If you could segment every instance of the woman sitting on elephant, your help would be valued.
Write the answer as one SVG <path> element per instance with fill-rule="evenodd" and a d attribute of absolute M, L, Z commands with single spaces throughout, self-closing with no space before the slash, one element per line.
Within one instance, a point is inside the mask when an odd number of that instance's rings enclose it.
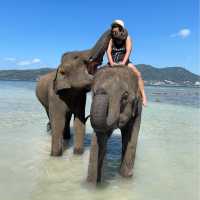
<path fill-rule="evenodd" d="M 144 89 L 144 83 L 142 79 L 141 74 L 135 66 L 130 62 L 129 57 L 131 52 L 132 46 L 131 38 L 128 34 L 127 30 L 124 27 L 124 22 L 121 20 L 116 20 L 112 23 L 111 28 L 111 38 L 108 47 L 107 51 L 107 55 L 109 63 L 107 63 L 111 66 L 113 66 L 119 64 L 127 65 L 132 69 L 134 73 L 138 78 L 139 89 L 140 89 L 142 97 L 143 105 L 146 106 L 147 104 L 147 100 L 146 95 Z"/>

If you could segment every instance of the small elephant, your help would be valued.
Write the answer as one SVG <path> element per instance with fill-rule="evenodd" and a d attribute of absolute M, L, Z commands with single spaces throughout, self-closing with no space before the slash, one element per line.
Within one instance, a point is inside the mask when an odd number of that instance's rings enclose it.
<path fill-rule="evenodd" d="M 137 141 L 139 132 L 141 120 L 142 106 L 141 96 L 138 89 L 138 81 L 136 77 L 130 68 L 124 65 L 120 65 L 112 67 L 106 66 L 99 69 L 95 75 L 92 87 L 92 102 L 90 114 L 90 118 L 91 124 L 94 130 L 94 133 L 92 137 L 92 143 L 90 151 L 90 158 L 89 162 L 88 171 L 87 181 L 95 183 L 101 182 L 102 170 L 102 166 L 104 158 L 106 151 L 107 140 L 111 135 L 114 129 L 118 128 L 121 130 L 122 140 L 122 152 L 121 159 L 120 174 L 125 177 L 129 177 L 132 176 L 132 171 L 134 163 L 136 150 Z"/>
<path fill-rule="evenodd" d="M 83 146 L 85 131 L 85 116 L 86 94 L 90 89 L 94 74 L 98 65 L 100 65 L 103 59 L 103 56 L 107 48 L 110 38 L 110 29 L 104 33 L 96 43 L 93 48 L 83 51 L 68 52 L 62 55 L 61 63 L 57 69 L 57 70 L 47 74 L 41 77 L 37 84 L 36 89 L 36 95 L 39 100 L 45 109 L 49 120 L 49 125 L 52 130 L 52 135 L 51 156 L 58 156 L 62 155 L 63 151 L 63 139 L 70 139 L 70 122 L 72 114 L 74 114 L 74 122 L 75 142 L 74 153 L 79 154 L 83 153 Z"/>

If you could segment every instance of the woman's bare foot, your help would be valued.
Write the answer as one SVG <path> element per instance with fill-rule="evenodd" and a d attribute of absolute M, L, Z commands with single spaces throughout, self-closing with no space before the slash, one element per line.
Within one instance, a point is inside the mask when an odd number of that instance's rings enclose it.
<path fill-rule="evenodd" d="M 143 107 L 144 105 L 146 108 L 147 104 L 147 98 L 145 94 L 142 98 Z"/>

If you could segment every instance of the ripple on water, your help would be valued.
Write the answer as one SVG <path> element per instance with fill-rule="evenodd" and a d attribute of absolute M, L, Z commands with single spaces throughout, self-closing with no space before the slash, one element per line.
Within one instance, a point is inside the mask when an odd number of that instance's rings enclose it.
<path fill-rule="evenodd" d="M 46 128 L 47 118 L 42 108 L 35 97 L 34 91 L 27 86 L 21 87 L 11 85 L 0 88 L 0 93 L 5 95 L 0 97 L 0 155 L 1 159 L 0 166 L 0 191 L 1 199 L 10 200 L 16 199 L 25 200 L 50 200 L 63 199 L 82 200 L 80 199 L 97 200 L 107 199 L 132 200 L 156 200 L 178 200 L 197 199 L 199 171 L 197 159 L 200 155 L 198 150 L 199 140 L 199 110 L 195 107 L 181 106 L 155 102 L 149 102 L 148 107 L 143 110 L 142 121 L 138 144 L 136 159 L 134 169 L 134 176 L 129 179 L 125 179 L 119 176 L 118 171 L 120 163 L 121 145 L 121 141 L 119 130 L 115 131 L 108 143 L 108 152 L 105 164 L 104 176 L 104 181 L 102 185 L 95 189 L 88 185 L 85 180 L 86 178 L 92 129 L 88 120 L 87 123 L 87 135 L 85 141 L 85 153 L 81 156 L 73 155 L 73 139 L 69 144 L 62 157 L 56 158 L 50 157 L 50 149 L 51 139 L 50 135 L 46 133 Z M 14 91 L 10 92 L 10 87 L 15 87 Z M 89 103 L 87 103 L 87 113 L 89 113 Z"/>

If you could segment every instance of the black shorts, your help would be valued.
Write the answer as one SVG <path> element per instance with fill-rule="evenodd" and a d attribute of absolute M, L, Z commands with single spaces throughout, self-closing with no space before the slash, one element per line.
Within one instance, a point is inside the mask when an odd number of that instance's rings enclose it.
<path fill-rule="evenodd" d="M 126 65 L 128 65 L 129 63 L 133 63 L 129 60 L 127 60 Z M 109 61 L 107 64 L 110 65 Z"/>

